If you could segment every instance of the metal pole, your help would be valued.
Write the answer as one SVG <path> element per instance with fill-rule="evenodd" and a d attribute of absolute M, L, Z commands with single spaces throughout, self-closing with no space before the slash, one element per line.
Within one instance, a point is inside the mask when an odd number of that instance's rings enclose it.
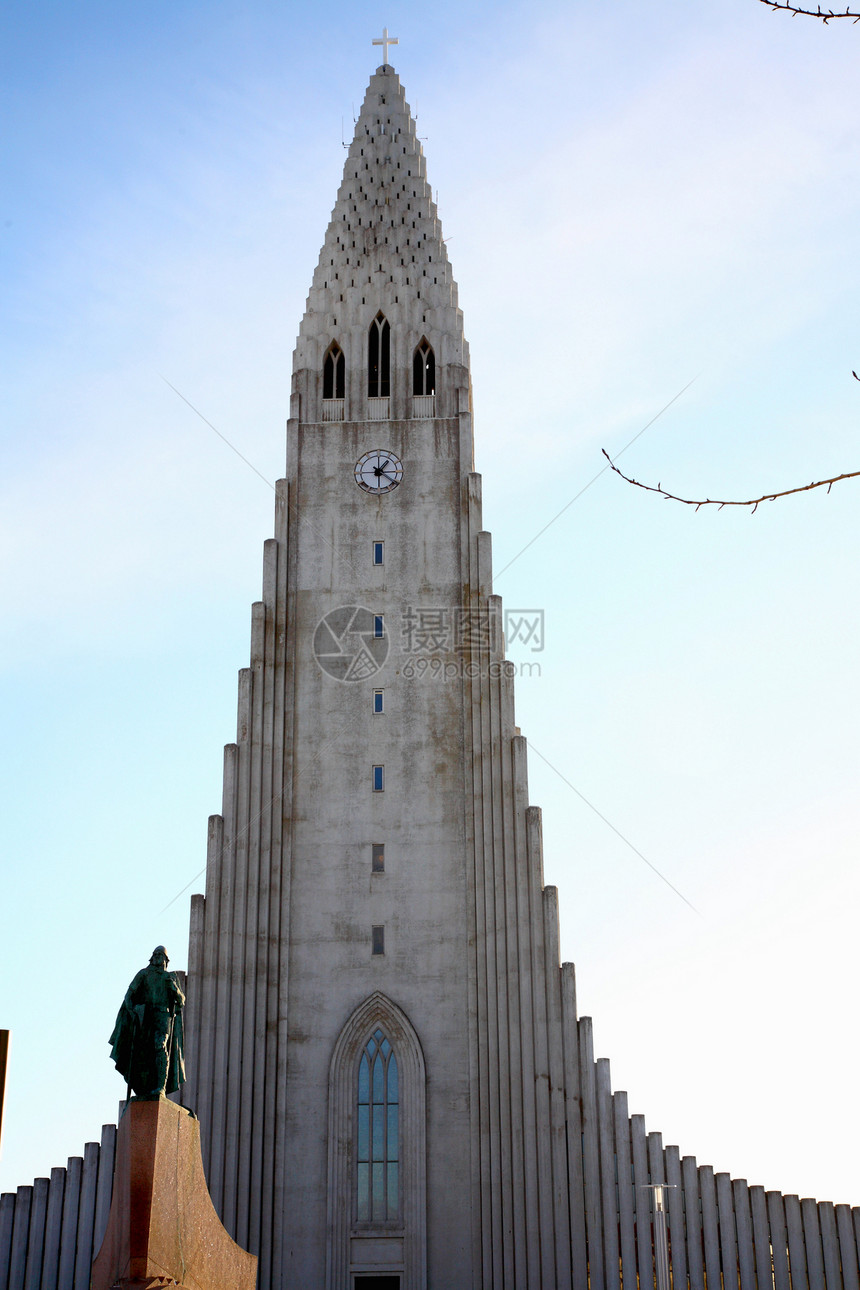
<path fill-rule="evenodd" d="M 670 1290 L 667 1234 L 664 1204 L 663 1186 L 656 1184 L 653 1188 L 655 1209 L 654 1218 L 654 1237 L 657 1290 Z"/>
<path fill-rule="evenodd" d="M 659 1183 L 642 1185 L 647 1189 L 652 1191 L 654 1200 L 653 1244 L 656 1273 L 656 1290 L 670 1290 L 670 1276 L 664 1192 L 670 1185 Z"/>

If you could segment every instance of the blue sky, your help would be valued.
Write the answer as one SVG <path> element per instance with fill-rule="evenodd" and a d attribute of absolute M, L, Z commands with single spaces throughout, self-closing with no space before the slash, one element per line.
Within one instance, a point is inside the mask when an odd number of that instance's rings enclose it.
<path fill-rule="evenodd" d="M 369 41 L 386 25 L 401 40 L 391 56 L 418 119 L 471 344 L 477 459 L 505 606 L 545 610 L 546 648 L 538 655 L 512 643 L 512 659 L 541 665 L 517 684 L 518 721 L 530 742 L 530 799 L 544 808 L 546 880 L 560 887 L 563 956 L 577 963 L 580 1012 L 594 1016 L 596 1048 L 649 1126 L 701 1161 L 774 1189 L 860 1204 L 856 1018 L 858 879 L 857 482 L 746 510 L 695 511 L 636 491 L 603 469 L 601 447 L 616 455 L 691 380 L 693 385 L 624 453 L 624 469 L 686 495 L 746 497 L 860 467 L 858 344 L 860 27 L 786 18 L 754 0 L 520 4 L 392 5 L 174 4 L 9 4 L 3 17 L 3 264 L 2 679 L 5 728 L 0 1024 L 13 1030 L 0 1174 L 3 1190 L 43 1175 L 98 1134 L 123 1092 L 105 1043 L 126 984 L 159 941 L 185 967 L 189 895 L 204 864 L 206 817 L 220 807 L 221 747 L 235 736 L 236 671 L 247 662 L 251 602 L 259 597 L 262 542 L 272 531 L 273 493 L 164 382 L 177 388 L 270 481 L 282 474 L 291 353 L 358 106 L 378 58 Z M 698 909 L 697 915 L 583 802 L 584 797 Z"/>

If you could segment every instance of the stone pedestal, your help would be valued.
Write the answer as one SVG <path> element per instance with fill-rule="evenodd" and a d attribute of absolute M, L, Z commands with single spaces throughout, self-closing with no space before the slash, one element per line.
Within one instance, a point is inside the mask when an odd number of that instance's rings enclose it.
<path fill-rule="evenodd" d="M 111 1208 L 104 1240 L 93 1265 L 91 1290 L 153 1290 L 157 1287 L 178 1287 L 182 1290 L 255 1290 L 257 1258 L 241 1249 L 229 1236 L 217 1216 L 207 1189 L 201 1158 L 199 1124 L 186 1110 L 167 1100 L 129 1103 L 119 1126 Z"/>

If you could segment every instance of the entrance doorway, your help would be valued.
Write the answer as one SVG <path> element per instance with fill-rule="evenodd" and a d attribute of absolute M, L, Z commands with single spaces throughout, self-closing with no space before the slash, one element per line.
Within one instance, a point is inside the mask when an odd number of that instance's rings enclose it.
<path fill-rule="evenodd" d="M 400 1275 L 369 1273 L 371 1274 L 354 1274 L 354 1284 L 355 1290 L 400 1290 L 401 1282 Z"/>

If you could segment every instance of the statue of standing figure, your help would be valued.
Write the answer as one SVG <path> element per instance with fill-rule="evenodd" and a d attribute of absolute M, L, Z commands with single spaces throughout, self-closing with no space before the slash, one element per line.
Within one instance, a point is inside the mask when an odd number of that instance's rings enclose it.
<path fill-rule="evenodd" d="M 136 974 L 127 991 L 109 1041 L 112 1045 L 111 1056 L 117 1069 L 125 1078 L 130 1089 L 142 1100 L 158 1099 L 176 1091 L 185 1080 L 182 1014 L 185 998 L 174 973 L 167 972 L 168 956 L 164 946 L 156 946 L 148 966 Z"/>

